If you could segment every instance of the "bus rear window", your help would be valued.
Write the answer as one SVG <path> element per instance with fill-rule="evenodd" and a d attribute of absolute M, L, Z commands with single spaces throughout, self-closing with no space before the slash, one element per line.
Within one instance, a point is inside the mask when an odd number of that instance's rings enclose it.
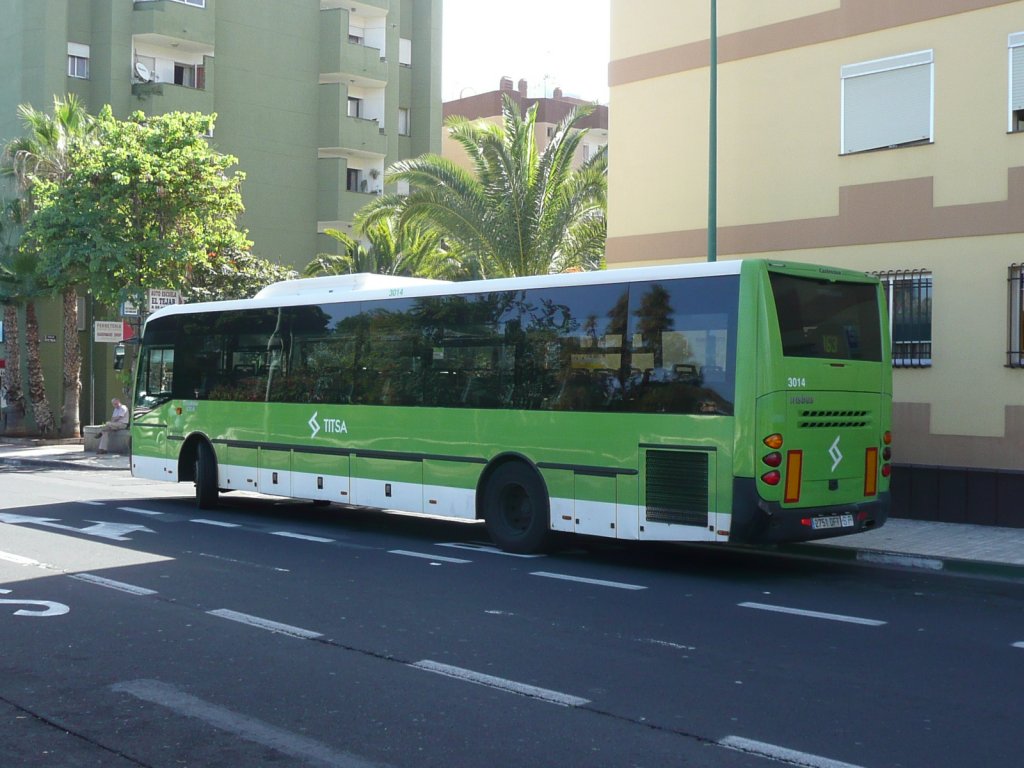
<path fill-rule="evenodd" d="M 881 349 L 880 310 L 876 285 L 869 283 L 833 282 L 771 272 L 770 280 L 779 322 L 783 353 L 787 357 L 798 357 L 881 362 Z"/>

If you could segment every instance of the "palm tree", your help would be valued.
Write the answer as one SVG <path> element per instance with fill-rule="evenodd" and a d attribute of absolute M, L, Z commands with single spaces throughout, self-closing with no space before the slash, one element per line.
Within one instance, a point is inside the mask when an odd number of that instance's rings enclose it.
<path fill-rule="evenodd" d="M 20 201 L 15 200 L 8 203 L 0 214 L 0 302 L 6 351 L 4 368 L 0 370 L 0 390 L 3 391 L 8 410 L 7 414 L 16 413 L 19 421 L 25 414 L 24 395 L 22 389 L 22 375 L 20 357 L 18 303 L 13 299 L 14 287 L 17 283 L 16 267 L 13 262 L 16 240 L 13 236 Z M 7 434 L 11 434 L 11 424 L 6 421 L 4 423 Z"/>
<path fill-rule="evenodd" d="M 0 159 L 0 171 L 15 178 L 30 211 L 32 207 L 32 191 L 35 184 L 44 180 L 60 183 L 69 176 L 75 143 L 89 141 L 94 133 L 94 121 L 77 95 L 69 94 L 63 99 L 54 97 L 52 116 L 29 105 L 19 105 L 19 113 L 27 134 L 7 144 Z M 65 437 L 78 436 L 80 427 L 79 404 L 81 393 L 81 370 L 82 358 L 78 335 L 78 298 L 75 286 L 65 284 L 60 289 L 63 308 L 63 401 L 60 434 Z M 42 376 L 38 344 L 38 328 L 35 327 L 36 342 L 32 338 L 32 325 L 26 320 L 28 366 L 31 373 L 35 369 Z M 34 384 L 30 389 L 34 409 L 46 413 L 50 411 L 41 377 L 38 390 Z M 35 317 L 34 300 L 27 299 L 26 312 Z M 42 431 L 48 431 L 37 419 L 37 426 Z"/>
<path fill-rule="evenodd" d="M 348 234 L 335 229 L 328 229 L 324 232 L 344 246 L 341 254 L 320 254 L 307 264 L 303 271 L 303 276 L 308 277 L 366 272 L 393 275 L 417 275 L 430 276 L 434 263 L 438 259 L 439 237 L 414 226 L 400 228 L 395 218 L 379 217 L 370 222 L 358 217 L 355 230 L 364 236 L 369 243 L 369 249 Z"/>
<path fill-rule="evenodd" d="M 21 388 L 21 371 L 18 332 L 18 316 L 17 307 L 19 303 L 24 306 L 28 377 L 29 381 L 29 399 L 36 428 L 41 434 L 52 433 L 55 427 L 54 416 L 47 397 L 43 372 L 39 354 L 39 329 L 34 300 L 46 294 L 46 289 L 40 285 L 34 259 L 14 249 L 7 249 L 0 261 L 0 302 L 4 307 L 4 324 L 7 343 L 8 364 L 12 369 L 6 373 L 7 399 L 9 403 L 20 407 L 21 416 L 25 413 L 24 398 Z"/>
<path fill-rule="evenodd" d="M 602 266 L 606 232 L 607 152 L 603 149 L 574 170 L 572 163 L 586 131 L 576 127 L 594 108 L 588 105 L 576 106 L 556 127 L 549 143 L 541 152 L 536 147 L 536 104 L 523 115 L 517 103 L 507 94 L 503 100 L 501 125 L 453 117 L 445 121 L 451 136 L 465 149 L 473 164 L 472 173 L 437 155 L 426 155 L 398 162 L 389 168 L 387 180 L 408 182 L 412 190 L 408 196 L 384 195 L 362 211 L 367 222 L 394 216 L 403 228 L 414 224 L 438 233 L 452 250 L 473 263 L 471 270 L 484 277 L 530 275 Z"/>

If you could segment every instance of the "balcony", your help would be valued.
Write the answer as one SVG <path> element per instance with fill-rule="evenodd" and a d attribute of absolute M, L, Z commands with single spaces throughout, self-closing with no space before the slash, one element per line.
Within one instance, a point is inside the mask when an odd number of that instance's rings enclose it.
<path fill-rule="evenodd" d="M 377 48 L 349 42 L 348 35 L 348 17 L 340 9 L 321 13 L 320 38 L 320 83 L 351 82 L 368 87 L 383 87 L 387 81 L 387 62 L 382 58 L 383 52 Z"/>
<path fill-rule="evenodd" d="M 377 192 L 347 190 L 349 170 L 345 158 L 323 158 L 318 165 L 318 203 L 317 208 L 318 220 L 321 224 L 321 229 L 328 227 L 338 228 L 344 223 L 351 223 L 357 212 L 377 197 Z M 377 185 L 381 182 L 377 180 L 367 179 L 369 188 L 370 183 Z"/>
<path fill-rule="evenodd" d="M 206 56 L 204 60 L 204 88 L 199 88 L 176 84 L 172 81 L 132 82 L 132 94 L 140 101 L 139 108 L 148 114 L 162 114 L 174 111 L 197 112 L 208 114 L 214 112 L 214 95 L 215 69 L 213 57 Z"/>
<path fill-rule="evenodd" d="M 383 158 L 387 153 L 387 138 L 383 133 L 377 120 L 349 117 L 347 91 L 341 85 L 325 84 L 320 86 L 320 111 L 318 131 L 318 139 L 319 153 L 321 157 L 340 157 L 351 155 Z"/>
<path fill-rule="evenodd" d="M 213 46 L 215 38 L 215 18 L 213 4 L 216 0 L 206 0 L 206 7 L 200 7 L 172 0 L 147 0 L 143 2 L 135 2 L 133 6 L 132 23 L 132 36 L 145 36 L 151 40 L 163 39 L 202 44 L 207 47 Z"/>

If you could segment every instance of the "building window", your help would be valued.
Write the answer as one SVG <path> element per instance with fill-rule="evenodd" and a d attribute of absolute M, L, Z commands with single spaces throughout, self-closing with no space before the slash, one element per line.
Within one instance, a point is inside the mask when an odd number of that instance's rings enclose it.
<path fill-rule="evenodd" d="M 893 367 L 930 367 L 932 363 L 932 296 L 933 280 L 931 272 L 920 270 L 875 273 L 881 281 L 887 299 L 892 346 Z"/>
<path fill-rule="evenodd" d="M 932 50 L 843 66 L 841 70 L 842 101 L 841 132 L 841 153 L 848 154 L 875 149 L 896 147 L 932 142 L 934 132 L 933 105 L 934 99 L 934 59 Z"/>
<path fill-rule="evenodd" d="M 398 110 L 398 134 L 404 136 L 409 136 L 411 133 L 411 129 L 410 112 L 409 108 L 400 107 Z"/>
<path fill-rule="evenodd" d="M 1024 265 L 1014 264 L 1009 267 L 1008 284 L 1008 311 L 1007 366 L 1013 368 L 1024 368 Z"/>
<path fill-rule="evenodd" d="M 173 1 L 197 7 L 204 8 L 207 0 L 173 0 Z M 136 2 L 145 2 L 151 0 L 136 0 Z"/>
<path fill-rule="evenodd" d="M 350 117 L 359 118 L 362 116 L 363 108 L 363 99 L 349 96 L 347 100 L 347 115 Z"/>
<path fill-rule="evenodd" d="M 357 191 L 365 191 L 360 189 L 361 173 L 359 169 L 350 168 L 346 170 L 346 190 L 354 192 Z"/>
<path fill-rule="evenodd" d="M 69 77 L 81 79 L 89 79 L 89 70 L 90 48 L 88 45 L 69 42 L 67 46 L 67 73 Z"/>
<path fill-rule="evenodd" d="M 186 64 L 176 62 L 174 65 L 174 83 L 181 86 L 198 89 L 205 89 L 205 67 L 202 65 Z"/>
<path fill-rule="evenodd" d="M 1024 32 L 1010 34 L 1008 41 L 1010 78 L 1009 85 L 1009 132 L 1024 132 Z"/>
<path fill-rule="evenodd" d="M 401 38 L 399 40 L 399 66 L 412 67 L 412 43 L 411 39 Z"/>

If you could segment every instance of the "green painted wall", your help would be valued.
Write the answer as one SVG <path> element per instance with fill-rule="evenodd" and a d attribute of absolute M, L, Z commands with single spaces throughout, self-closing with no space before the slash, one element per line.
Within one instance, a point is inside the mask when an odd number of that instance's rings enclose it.
<path fill-rule="evenodd" d="M 138 109 L 153 114 L 174 110 L 217 112 L 218 119 L 212 143 L 218 150 L 236 156 L 247 178 L 241 189 L 246 210 L 241 220 L 260 256 L 298 267 L 337 244 L 316 232 L 323 222 L 349 221 L 370 196 L 345 189 L 350 152 L 386 166 L 402 158 L 440 149 L 441 107 L 441 0 L 360 0 L 365 13 L 386 12 L 384 60 L 371 48 L 348 42 L 348 8 L 320 10 L 320 0 L 207 0 L 204 9 L 169 0 L 131 3 L 126 0 L 0 0 L 0 142 L 22 134 L 16 106 L 25 102 L 46 109 L 56 95 L 74 92 L 95 112 L 108 103 L 120 117 Z M 165 79 L 155 83 L 132 82 L 134 40 L 157 41 L 185 52 L 195 44 L 214 49 L 205 59 L 206 89 L 185 88 Z M 384 88 L 383 131 L 372 131 L 346 116 L 348 75 L 369 77 Z M 110 349 L 96 350 L 98 419 L 104 418 L 109 392 L 116 386 L 109 374 Z M 60 404 L 60 343 L 44 343 L 43 353 L 52 404 Z M 90 79 L 67 77 L 67 42 L 90 45 Z M 41 333 L 60 336 L 60 304 L 41 303 Z M 398 136 L 398 107 L 411 109 L 410 136 Z M 412 66 L 399 66 L 400 37 L 412 40 Z M 342 156 L 317 158 L 327 136 Z M 83 396 L 83 422 L 88 420 L 88 392 Z M 87 365 L 82 378 L 87 385 L 90 375 Z"/>

